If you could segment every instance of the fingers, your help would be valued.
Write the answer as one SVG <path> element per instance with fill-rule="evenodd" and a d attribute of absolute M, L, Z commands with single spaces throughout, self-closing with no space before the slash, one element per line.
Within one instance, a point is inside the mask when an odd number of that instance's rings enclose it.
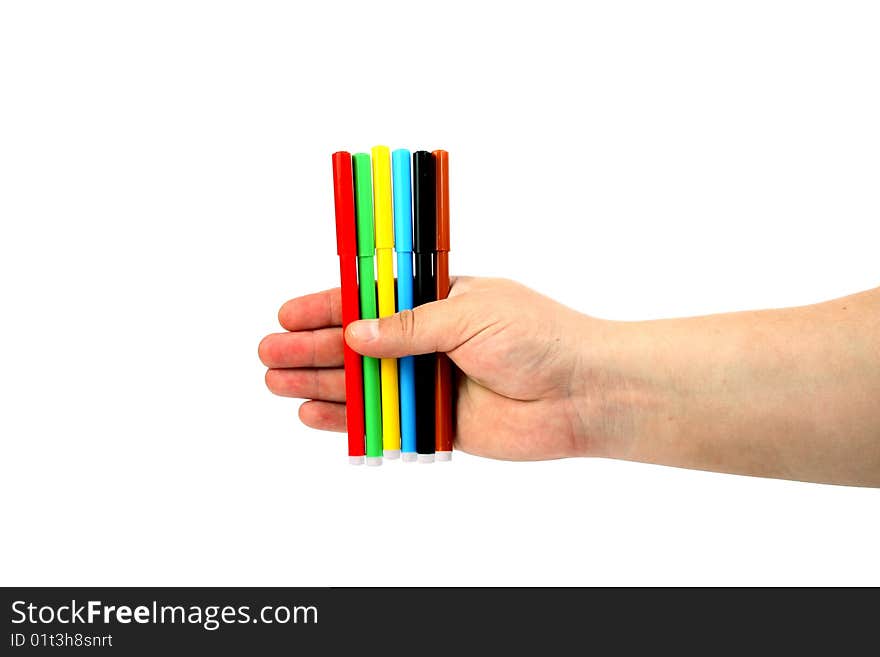
<path fill-rule="evenodd" d="M 322 401 L 308 401 L 300 406 L 299 413 L 300 420 L 306 425 L 312 428 L 329 431 L 344 432 L 346 429 L 345 408 L 345 404 Z"/>
<path fill-rule="evenodd" d="M 338 367 L 343 366 L 343 345 L 341 328 L 325 328 L 312 331 L 300 331 L 293 333 L 280 333 L 267 335 L 261 342 L 258 351 L 260 360 L 269 368 Z"/>
<path fill-rule="evenodd" d="M 265 379 L 267 387 L 276 395 L 288 397 L 320 400 L 332 402 L 345 402 L 345 377 L 343 369 L 269 369 L 266 374 Z"/>
<path fill-rule="evenodd" d="M 309 330 L 330 327 L 341 326 L 342 322 L 341 313 L 341 292 L 339 287 L 332 289 L 292 299 L 283 304 L 278 314 L 280 325 L 288 331 Z M 461 294 L 472 286 L 473 277 L 453 276 L 450 280 L 450 296 Z"/>
<path fill-rule="evenodd" d="M 480 330 L 481 326 L 472 321 L 465 297 L 461 296 L 433 302 L 377 320 L 361 320 L 350 324 L 345 335 L 346 342 L 356 351 L 367 356 L 390 358 L 435 352 L 448 352 L 455 349 Z"/>
<path fill-rule="evenodd" d="M 287 301 L 280 309 L 278 315 L 279 321 L 282 327 L 289 331 L 299 331 L 338 326 L 342 325 L 341 312 L 341 292 L 339 287 L 329 290 L 307 295 Z"/>

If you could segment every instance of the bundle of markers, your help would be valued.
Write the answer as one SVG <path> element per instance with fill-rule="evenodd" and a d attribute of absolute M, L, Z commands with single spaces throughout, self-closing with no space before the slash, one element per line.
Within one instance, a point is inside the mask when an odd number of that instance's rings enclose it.
<path fill-rule="evenodd" d="M 351 321 L 384 317 L 448 296 L 449 208 L 448 153 L 444 150 L 411 152 L 402 148 L 391 153 L 385 145 L 372 148 L 372 158 L 366 153 L 337 152 L 332 155 L 338 256 L 340 260 L 343 331 Z M 381 466 L 382 458 L 424 462 L 449 461 L 452 453 L 452 386 L 450 361 L 445 354 L 422 354 L 398 359 L 362 357 L 345 344 L 344 351 L 348 445 L 350 463 Z"/>

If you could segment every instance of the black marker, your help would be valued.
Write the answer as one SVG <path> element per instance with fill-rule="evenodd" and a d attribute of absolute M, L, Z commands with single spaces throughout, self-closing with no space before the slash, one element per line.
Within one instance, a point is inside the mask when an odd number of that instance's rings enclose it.
<path fill-rule="evenodd" d="M 415 151 L 412 158 L 413 194 L 413 225 L 414 279 L 413 302 L 414 307 L 437 300 L 433 266 L 433 259 L 436 246 L 435 163 L 433 154 L 427 151 Z M 416 447 L 419 462 L 433 462 L 435 450 L 435 372 L 436 353 L 416 355 L 414 359 L 416 402 Z"/>

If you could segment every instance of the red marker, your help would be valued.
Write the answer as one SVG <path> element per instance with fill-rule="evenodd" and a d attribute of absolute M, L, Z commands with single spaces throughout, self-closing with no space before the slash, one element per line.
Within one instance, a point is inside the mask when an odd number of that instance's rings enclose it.
<path fill-rule="evenodd" d="M 337 249 L 340 262 L 340 270 L 342 305 L 342 321 L 343 333 L 349 323 L 359 319 L 359 296 L 357 274 L 357 252 L 351 153 L 341 151 L 332 155 L 336 223 Z M 346 414 L 349 461 L 353 464 L 364 464 L 365 447 L 363 385 L 361 356 L 344 343 L 344 359 L 346 398 Z"/>

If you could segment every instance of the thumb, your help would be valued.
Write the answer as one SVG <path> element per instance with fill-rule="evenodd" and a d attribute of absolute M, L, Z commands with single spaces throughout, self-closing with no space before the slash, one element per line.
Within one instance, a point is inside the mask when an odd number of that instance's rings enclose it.
<path fill-rule="evenodd" d="M 463 326 L 460 306 L 455 303 L 455 297 L 421 305 L 412 310 L 404 310 L 393 315 L 379 319 L 360 320 L 352 323 L 346 329 L 345 340 L 352 349 L 364 355 L 379 358 L 397 358 L 409 355 L 451 351 L 467 339 Z"/>

